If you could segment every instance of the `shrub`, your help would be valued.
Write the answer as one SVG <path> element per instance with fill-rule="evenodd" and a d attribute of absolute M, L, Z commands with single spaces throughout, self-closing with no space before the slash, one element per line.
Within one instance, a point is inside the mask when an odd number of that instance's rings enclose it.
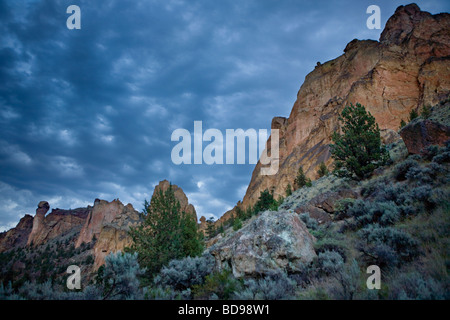
<path fill-rule="evenodd" d="M 448 151 L 443 152 L 443 153 L 436 156 L 432 159 L 432 161 L 440 164 L 445 163 L 446 163 L 450 162 L 450 152 Z"/>
<path fill-rule="evenodd" d="M 265 277 L 262 279 L 250 279 L 244 281 L 244 290 L 237 292 L 233 295 L 233 299 L 242 300 L 285 300 L 294 299 L 297 286 L 296 281 L 290 279 L 286 273 L 275 273 Z"/>
<path fill-rule="evenodd" d="M 198 285 L 203 283 L 206 276 L 211 273 L 214 266 L 214 261 L 210 255 L 192 258 L 190 256 L 180 260 L 171 260 L 168 265 L 163 267 L 158 275 L 155 277 L 154 282 L 156 286 L 164 287 L 170 286 L 173 290 L 182 291 L 195 285 Z"/>
<path fill-rule="evenodd" d="M 360 279 L 360 270 L 358 264 L 354 258 L 351 263 L 346 265 L 337 272 L 334 277 L 337 279 L 339 286 L 334 288 L 331 290 L 335 299 L 344 300 L 351 300 L 355 297 Z"/>
<path fill-rule="evenodd" d="M 348 251 L 347 247 L 348 245 L 346 241 L 330 237 L 325 237 L 315 242 L 314 247 L 317 253 L 331 252 L 335 252 L 339 254 L 342 258 L 344 263 L 347 261 Z"/>
<path fill-rule="evenodd" d="M 378 225 L 371 225 L 358 232 L 358 235 L 362 241 L 359 243 L 358 248 L 365 256 L 381 267 L 382 266 L 396 265 L 401 262 L 410 261 L 419 254 L 418 243 L 411 235 L 403 231 L 390 227 L 381 227 Z"/>
<path fill-rule="evenodd" d="M 147 291 L 145 293 L 145 299 L 152 300 L 189 300 L 191 297 L 191 290 L 189 289 L 180 292 L 174 290 L 170 287 L 167 287 L 157 286 L 155 287 L 147 288 Z"/>
<path fill-rule="evenodd" d="M 421 184 L 431 184 L 436 178 L 436 172 L 434 172 L 431 168 L 427 167 L 423 167 L 417 166 L 419 167 L 413 167 L 409 168 L 409 169 L 405 176 L 408 180 L 413 181 L 415 181 Z"/>
<path fill-rule="evenodd" d="M 223 300 L 227 300 L 231 298 L 235 292 L 240 291 L 241 287 L 240 283 L 233 275 L 231 269 L 225 268 L 219 272 L 215 272 L 211 274 L 206 276 L 204 284 L 198 285 L 194 285 L 192 289 L 195 299 L 206 299 L 217 298 Z"/>
<path fill-rule="evenodd" d="M 433 158 L 434 157 L 440 153 L 440 147 L 436 145 L 431 145 L 427 147 L 426 147 L 424 151 L 424 156 L 423 154 L 424 159 L 431 161 Z"/>
<path fill-rule="evenodd" d="M 328 175 L 329 173 L 328 169 L 324 162 L 321 162 L 319 166 L 319 168 L 317 172 L 318 176 L 321 177 Z"/>
<path fill-rule="evenodd" d="M 450 298 L 450 294 L 444 284 L 437 281 L 430 277 L 425 276 L 418 272 L 411 272 L 409 273 L 401 273 L 393 280 L 391 287 L 391 292 L 389 298 L 403 300 L 439 300 L 444 299 L 446 300 Z"/>
<path fill-rule="evenodd" d="M 320 273 L 323 273 L 327 275 L 332 275 L 336 274 L 342 270 L 344 265 L 344 260 L 341 255 L 337 252 L 333 251 L 325 251 L 318 254 L 317 263 Z"/>
<path fill-rule="evenodd" d="M 355 223 L 354 227 L 362 227 L 374 223 L 378 223 L 383 226 L 392 224 L 400 220 L 400 211 L 396 204 L 392 201 L 386 202 L 373 202 L 359 199 L 354 202 L 352 207 L 349 208 L 348 213 L 351 217 L 352 215 L 355 219 Z"/>
<path fill-rule="evenodd" d="M 119 251 L 116 253 L 110 253 L 105 259 L 105 265 L 103 277 L 98 285 L 103 286 L 103 299 L 137 299 L 141 298 L 140 293 L 138 276 L 144 274 L 145 270 L 140 268 L 138 261 L 137 253 L 132 254 L 130 253 L 123 253 Z"/>
<path fill-rule="evenodd" d="M 318 226 L 318 224 L 317 220 L 310 217 L 309 213 L 301 213 L 300 212 L 299 217 L 305 224 L 308 229 L 313 230 L 317 230 Z"/>
<path fill-rule="evenodd" d="M 406 175 L 410 168 L 414 168 L 419 167 L 419 163 L 415 160 L 408 158 L 394 167 L 394 176 L 397 181 L 401 181 L 406 180 Z"/>

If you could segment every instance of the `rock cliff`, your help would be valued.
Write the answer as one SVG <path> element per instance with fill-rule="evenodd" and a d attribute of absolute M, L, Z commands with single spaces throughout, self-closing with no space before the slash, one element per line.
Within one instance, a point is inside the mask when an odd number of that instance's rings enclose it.
<path fill-rule="evenodd" d="M 273 188 L 275 196 L 284 196 L 287 185 L 293 184 L 298 168 L 302 166 L 307 176 L 316 180 L 318 166 L 322 161 L 330 167 L 331 161 L 329 147 L 332 133 L 338 129 L 338 115 L 347 104 L 360 102 L 374 116 L 381 130 L 397 131 L 401 120 L 407 120 L 411 109 L 420 110 L 423 105 L 434 105 L 440 101 L 447 98 L 450 92 L 450 15 L 446 13 L 434 15 L 421 11 L 416 4 L 400 6 L 388 21 L 378 41 L 368 40 L 353 40 L 344 48 L 344 54 L 337 58 L 319 65 L 307 76 L 299 91 L 289 118 L 275 117 L 272 122 L 272 128 L 280 130 L 280 166 L 277 174 L 270 176 L 260 175 L 261 162 L 256 165 L 242 203 L 243 209 L 254 204 L 263 190 Z M 226 216 L 231 216 L 233 212 L 228 212 Z"/>
<path fill-rule="evenodd" d="M 49 210 L 50 206 L 47 201 L 41 201 L 38 205 L 34 219 L 32 229 L 28 237 L 27 244 L 36 246 L 44 243 L 51 239 L 58 237 L 74 229 L 83 225 L 92 207 L 74 209 L 70 210 L 54 209 L 51 213 L 46 216 L 47 211 Z"/>
<path fill-rule="evenodd" d="M 128 234 L 129 228 L 137 225 L 142 222 L 142 216 L 129 204 L 125 206 L 117 199 L 110 202 L 104 200 L 96 199 L 93 207 L 86 219 L 75 245 L 76 248 L 80 247 L 82 243 L 89 243 L 95 239 L 94 252 L 94 270 L 103 264 L 106 256 L 111 252 L 115 252 L 119 250 L 123 251 L 123 249 L 131 244 L 131 239 Z"/>
<path fill-rule="evenodd" d="M 4 252 L 13 248 L 22 247 L 26 245 L 33 226 L 33 217 L 30 215 L 25 215 L 19 222 L 16 227 L 9 230 L 0 234 L 0 252 Z"/>

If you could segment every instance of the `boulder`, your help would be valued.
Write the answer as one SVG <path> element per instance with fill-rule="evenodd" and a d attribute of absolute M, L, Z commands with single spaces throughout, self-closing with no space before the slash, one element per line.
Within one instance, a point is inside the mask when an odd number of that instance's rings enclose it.
<path fill-rule="evenodd" d="M 445 142 L 450 139 L 450 126 L 439 122 L 427 119 L 420 119 L 420 118 L 413 121 L 401 129 L 400 134 L 408 150 L 409 154 L 423 154 L 428 146 L 435 145 L 444 146 Z"/>
<path fill-rule="evenodd" d="M 279 270 L 284 270 L 290 273 L 300 272 L 304 264 L 310 263 L 316 255 L 313 246 L 315 240 L 297 214 L 281 210 L 276 212 L 266 211 L 251 219 L 239 230 L 221 239 L 207 250 L 215 257 L 216 269 L 220 270 L 230 266 L 235 277 L 258 277 Z"/>

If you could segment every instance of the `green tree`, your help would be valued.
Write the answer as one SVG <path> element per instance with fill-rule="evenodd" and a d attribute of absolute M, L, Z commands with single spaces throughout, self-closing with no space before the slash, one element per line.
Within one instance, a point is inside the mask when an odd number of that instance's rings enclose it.
<path fill-rule="evenodd" d="M 413 108 L 410 112 L 409 121 L 410 122 L 415 119 L 419 116 L 416 110 L 414 109 Z"/>
<path fill-rule="evenodd" d="M 268 209 L 272 207 L 276 202 L 273 196 L 274 195 L 267 190 L 269 189 L 265 189 L 265 190 L 261 192 L 257 202 L 255 205 L 254 210 L 257 213 Z"/>
<path fill-rule="evenodd" d="M 321 162 L 319 166 L 319 168 L 317 172 L 320 178 L 321 177 L 328 175 L 329 172 L 327 167 L 324 162 Z"/>
<path fill-rule="evenodd" d="M 288 197 L 293 194 L 291 193 L 293 192 L 292 189 L 291 184 L 288 184 L 285 191 L 286 197 Z"/>
<path fill-rule="evenodd" d="M 238 218 L 240 217 L 236 217 L 233 222 L 233 230 L 236 231 L 240 229 L 241 227 L 242 229 L 242 223 L 240 219 Z"/>
<path fill-rule="evenodd" d="M 195 226 L 189 221 L 193 217 L 181 211 L 179 202 L 175 197 L 174 192 L 171 185 L 166 191 L 159 190 L 157 194 L 152 197 L 150 204 L 146 203 L 145 209 L 147 213 L 144 222 L 140 225 L 131 229 L 129 233 L 133 241 L 131 247 L 126 250 L 130 252 L 138 252 L 139 264 L 147 269 L 147 273 L 151 276 L 158 272 L 164 264 L 168 263 L 171 259 L 179 259 L 189 255 L 194 256 L 200 254 L 200 237 Z"/>
<path fill-rule="evenodd" d="M 308 178 L 306 176 L 303 170 L 303 168 L 304 167 L 300 166 L 296 177 L 294 183 L 296 189 L 299 189 L 305 186 L 311 186 L 311 180 Z"/>
<path fill-rule="evenodd" d="M 399 129 L 402 129 L 405 125 L 406 127 L 406 122 L 402 119 L 400 123 L 400 125 Z"/>
<path fill-rule="evenodd" d="M 207 226 L 206 233 L 209 239 L 215 236 L 216 235 L 216 231 L 215 226 L 214 219 L 215 218 L 211 217 L 207 220 Z"/>
<path fill-rule="evenodd" d="M 332 157 L 334 160 L 334 173 L 339 176 L 360 179 L 367 177 L 376 168 L 385 164 L 388 159 L 388 153 L 381 143 L 380 131 L 374 117 L 361 104 L 357 103 L 356 106 L 351 105 L 345 107 L 338 120 L 343 123 L 342 130 L 343 134 L 334 131 L 332 138 L 334 144 L 330 145 Z"/>
<path fill-rule="evenodd" d="M 203 242 L 201 238 L 201 234 L 198 230 L 196 219 L 192 216 L 188 214 L 184 214 L 182 217 L 182 244 L 184 255 L 193 257 L 201 255 L 204 249 Z"/>
<path fill-rule="evenodd" d="M 428 119 L 431 115 L 431 106 L 429 105 L 424 105 L 421 113 L 421 117 L 424 119 Z"/>

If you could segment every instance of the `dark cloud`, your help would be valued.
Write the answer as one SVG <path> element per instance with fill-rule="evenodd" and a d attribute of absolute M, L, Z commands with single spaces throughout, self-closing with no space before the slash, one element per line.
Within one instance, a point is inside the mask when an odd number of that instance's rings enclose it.
<path fill-rule="evenodd" d="M 304 77 L 313 69 L 317 61 L 323 62 L 341 55 L 346 44 L 354 38 L 378 39 L 381 30 L 368 30 L 365 25 L 367 17 L 365 11 L 372 1 L 340 1 L 338 5 L 330 1 L 259 0 L 233 1 L 0 1 L 0 190 L 0 229 L 12 227 L 26 213 L 33 214 L 39 200 L 48 200 L 52 207 L 71 208 L 92 204 L 95 198 L 110 200 L 118 197 L 125 202 L 131 202 L 139 211 L 145 198 L 150 198 L 154 185 L 166 178 L 184 189 L 200 214 L 219 216 L 241 199 L 250 180 L 253 165 L 174 165 L 169 158 L 174 144 L 170 139 L 173 129 L 184 128 L 193 131 L 193 121 L 202 120 L 204 129 L 269 129 L 272 116 L 288 116 Z M 66 25 L 66 8 L 73 4 L 80 5 L 82 14 L 82 30 L 67 30 Z M 418 1 L 419 6 L 434 13 L 448 10 L 447 1 Z M 401 1 L 377 1 L 381 8 L 383 25 Z"/>

